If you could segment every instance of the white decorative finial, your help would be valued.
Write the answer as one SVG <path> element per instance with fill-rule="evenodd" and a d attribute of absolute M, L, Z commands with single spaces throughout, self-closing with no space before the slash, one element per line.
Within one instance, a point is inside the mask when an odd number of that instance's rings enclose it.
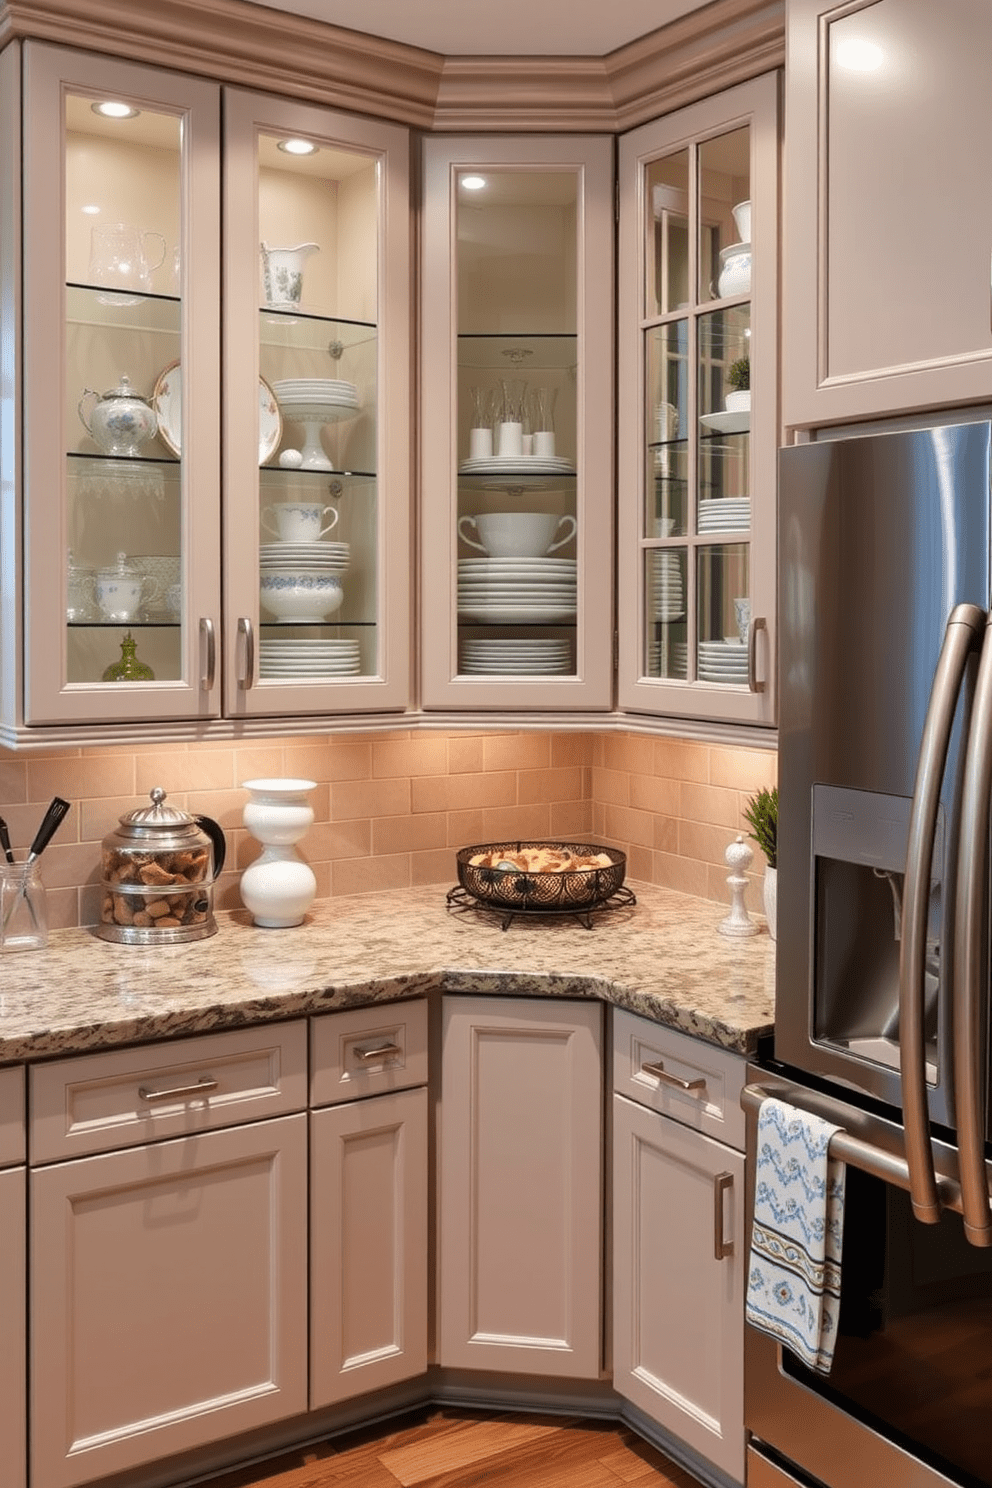
<path fill-rule="evenodd" d="M 746 872 L 753 859 L 753 853 L 741 834 L 725 850 L 725 861 L 732 870 L 726 881 L 731 890 L 731 912 L 717 927 L 720 933 L 729 936 L 744 937 L 758 934 L 758 927 L 750 918 L 744 903 L 744 898 L 748 883 Z"/>

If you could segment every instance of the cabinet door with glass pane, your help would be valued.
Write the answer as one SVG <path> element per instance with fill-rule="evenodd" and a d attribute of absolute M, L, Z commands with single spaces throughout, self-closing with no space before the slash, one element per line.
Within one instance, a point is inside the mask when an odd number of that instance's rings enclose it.
<path fill-rule="evenodd" d="M 708 719 L 770 724 L 775 722 L 775 622 L 777 391 L 777 76 L 767 75 L 621 137 L 619 436 L 620 704 L 627 709 Z"/>
<path fill-rule="evenodd" d="M 423 700 L 427 707 L 525 709 L 608 708 L 612 689 L 613 208 L 611 143 L 604 138 L 429 139 L 425 145 L 422 348 Z"/>
<path fill-rule="evenodd" d="M 407 703 L 410 668 L 409 594 L 410 550 L 410 243 L 409 138 L 406 129 L 231 89 L 225 92 L 225 566 L 226 708 L 230 716 L 401 708 Z"/>
<path fill-rule="evenodd" d="M 23 192 L 24 582 L 24 715 L 26 723 L 119 722 L 175 717 L 210 717 L 220 712 L 214 633 L 219 621 L 219 262 L 220 236 L 219 89 L 200 80 L 31 42 L 24 44 Z"/>

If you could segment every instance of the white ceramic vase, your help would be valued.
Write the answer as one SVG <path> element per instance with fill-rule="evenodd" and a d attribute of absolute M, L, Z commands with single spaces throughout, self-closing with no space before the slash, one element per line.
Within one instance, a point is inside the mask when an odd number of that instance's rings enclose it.
<path fill-rule="evenodd" d="M 776 940 L 777 890 L 777 868 L 766 865 L 763 883 L 763 905 L 771 938 Z"/>
<path fill-rule="evenodd" d="M 314 812 L 306 796 L 317 784 L 311 780 L 271 778 L 243 782 L 250 797 L 243 810 L 243 823 L 255 838 L 263 844 L 263 853 L 241 874 L 240 889 L 243 902 L 252 915 L 256 925 L 268 928 L 280 928 L 300 925 L 316 894 L 316 880 L 312 869 L 301 859 L 294 846 L 305 834 L 314 821 Z"/>

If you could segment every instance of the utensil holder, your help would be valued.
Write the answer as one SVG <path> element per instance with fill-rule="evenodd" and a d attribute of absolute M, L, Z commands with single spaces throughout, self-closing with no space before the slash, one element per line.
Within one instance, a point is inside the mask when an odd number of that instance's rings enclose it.
<path fill-rule="evenodd" d="M 0 862 L 0 951 L 9 952 L 44 948 L 48 941 L 47 900 L 38 862 L 9 864 Z"/>

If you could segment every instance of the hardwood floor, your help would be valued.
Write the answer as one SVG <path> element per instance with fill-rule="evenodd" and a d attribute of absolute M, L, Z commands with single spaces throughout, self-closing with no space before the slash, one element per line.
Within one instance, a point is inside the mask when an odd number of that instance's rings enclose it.
<path fill-rule="evenodd" d="M 240 1469 L 212 1479 L 203 1488 L 623 1488 L 699 1488 L 698 1481 L 623 1426 L 572 1417 L 489 1413 L 432 1406 L 377 1427 L 364 1428 L 247 1469 Z"/>

